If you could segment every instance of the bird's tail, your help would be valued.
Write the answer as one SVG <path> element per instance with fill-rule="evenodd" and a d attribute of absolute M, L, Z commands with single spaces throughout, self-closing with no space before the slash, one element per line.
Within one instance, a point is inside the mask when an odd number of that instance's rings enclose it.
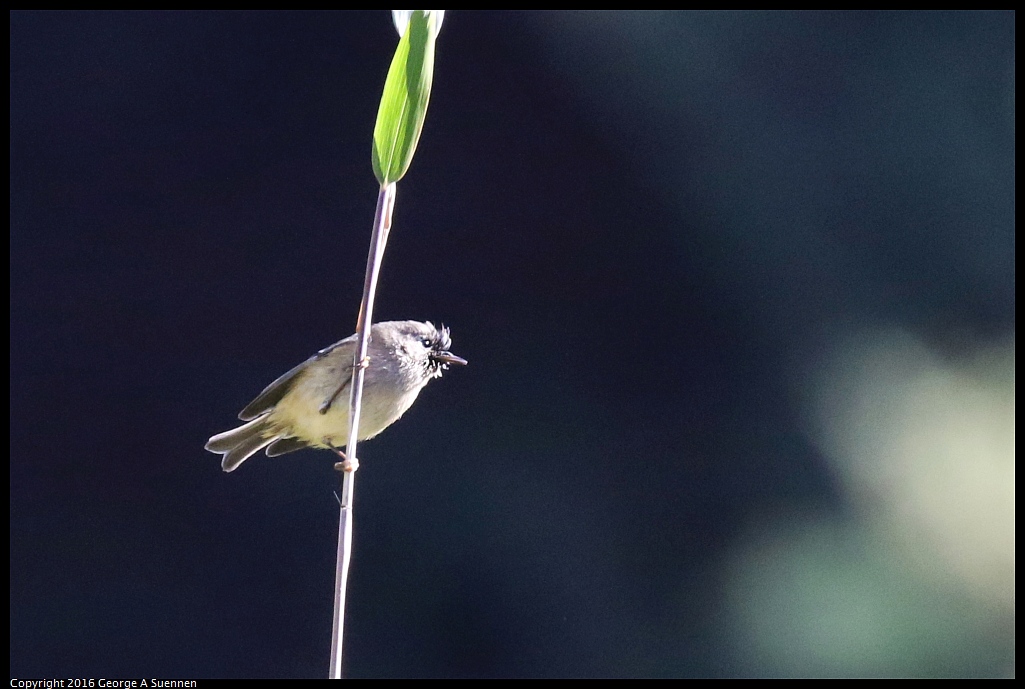
<path fill-rule="evenodd" d="M 267 421 L 268 414 L 264 414 L 234 429 L 216 435 L 210 438 L 204 448 L 210 452 L 222 454 L 222 469 L 226 472 L 231 472 L 252 455 L 274 442 L 278 437 L 272 430 Z"/>

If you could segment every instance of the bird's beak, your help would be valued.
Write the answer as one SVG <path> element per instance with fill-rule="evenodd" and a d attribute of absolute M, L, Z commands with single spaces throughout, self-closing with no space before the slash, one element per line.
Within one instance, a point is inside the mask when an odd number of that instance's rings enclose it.
<path fill-rule="evenodd" d="M 431 358 L 436 361 L 442 362 L 444 364 L 450 364 L 467 365 L 468 361 L 447 351 L 442 351 L 431 354 Z"/>

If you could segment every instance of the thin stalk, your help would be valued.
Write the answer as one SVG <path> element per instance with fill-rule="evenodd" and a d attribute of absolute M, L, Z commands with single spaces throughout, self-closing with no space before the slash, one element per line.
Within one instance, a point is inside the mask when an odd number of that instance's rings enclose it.
<path fill-rule="evenodd" d="M 391 183 L 380 188 L 368 259 L 362 300 L 357 323 L 357 345 L 354 353 L 352 382 L 350 388 L 350 428 L 346 451 L 347 458 L 353 465 L 357 465 L 357 443 L 363 385 L 375 294 L 380 269 L 390 229 L 395 197 L 395 184 Z M 340 505 L 339 534 L 336 567 L 332 644 L 329 678 L 339 680 L 342 676 L 342 650 L 345 598 L 351 551 L 353 512 L 354 469 L 350 471 L 343 471 Z"/>

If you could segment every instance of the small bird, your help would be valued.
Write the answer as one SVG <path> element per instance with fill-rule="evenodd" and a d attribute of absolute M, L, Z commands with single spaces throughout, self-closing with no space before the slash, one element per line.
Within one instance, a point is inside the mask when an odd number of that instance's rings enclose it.
<path fill-rule="evenodd" d="M 267 387 L 238 414 L 244 425 L 211 437 L 204 448 L 222 455 L 222 470 L 231 472 L 252 455 L 265 448 L 267 456 L 272 457 L 309 447 L 331 449 L 341 454 L 340 448 L 347 444 L 349 431 L 349 397 L 357 335 L 353 335 L 326 348 L 281 376 Z M 440 377 L 450 364 L 467 365 L 466 360 L 449 352 L 451 342 L 449 328 L 436 329 L 430 322 L 392 321 L 372 325 L 367 357 L 358 440 L 373 438 L 400 418 L 413 404 L 422 388 L 433 378 Z"/>

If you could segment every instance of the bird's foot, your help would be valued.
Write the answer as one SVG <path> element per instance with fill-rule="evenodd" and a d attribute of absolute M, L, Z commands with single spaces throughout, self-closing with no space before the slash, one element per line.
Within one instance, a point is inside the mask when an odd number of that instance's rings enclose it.
<path fill-rule="evenodd" d="M 354 369 L 366 369 L 369 367 L 370 359 L 369 354 L 357 362 L 354 363 Z"/>
<path fill-rule="evenodd" d="M 357 459 L 351 459 L 346 458 L 344 461 L 335 463 L 334 467 L 336 471 L 347 473 L 353 473 L 358 469 L 359 463 Z"/>
<path fill-rule="evenodd" d="M 359 467 L 358 459 L 355 458 L 349 459 L 343 451 L 333 448 L 334 452 L 339 455 L 343 461 L 335 463 L 334 467 L 336 471 L 352 473 L 356 471 Z"/>

